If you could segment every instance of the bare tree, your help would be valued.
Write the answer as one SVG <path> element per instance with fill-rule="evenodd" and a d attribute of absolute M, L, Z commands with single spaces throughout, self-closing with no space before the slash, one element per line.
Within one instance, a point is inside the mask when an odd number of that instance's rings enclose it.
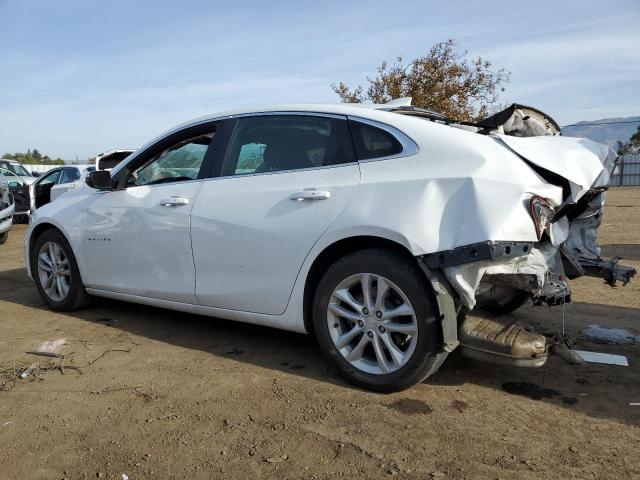
<path fill-rule="evenodd" d="M 342 82 L 330 85 L 344 103 L 358 103 L 369 101 L 376 103 L 385 103 L 395 98 L 412 96 L 413 105 L 433 110 L 460 121 L 470 121 L 480 119 L 485 117 L 500 107 L 498 97 L 510 79 L 510 73 L 504 69 L 492 70 L 492 63 L 480 57 L 469 59 L 467 51 L 461 53 L 457 52 L 455 43 L 452 39 L 433 45 L 427 55 L 405 64 L 400 56 L 391 66 L 385 60 L 377 69 L 378 75 L 374 78 L 367 77 L 368 86 L 365 94 L 363 87 L 359 86 L 352 89 Z"/>

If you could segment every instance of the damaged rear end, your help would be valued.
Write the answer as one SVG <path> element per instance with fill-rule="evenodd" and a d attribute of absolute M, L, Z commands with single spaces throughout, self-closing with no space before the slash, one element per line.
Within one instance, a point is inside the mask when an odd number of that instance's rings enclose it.
<path fill-rule="evenodd" d="M 537 240 L 529 242 L 489 241 L 424 256 L 422 260 L 429 269 L 441 271 L 457 294 L 459 304 L 467 311 L 475 310 L 490 314 L 467 316 L 459 327 L 458 336 L 463 352 L 474 358 L 523 366 L 544 365 L 553 342 L 528 328 L 516 325 L 511 319 L 495 318 L 513 311 L 529 301 L 536 305 L 562 305 L 571 301 L 571 292 L 568 280 L 587 275 L 602 278 L 606 284 L 615 287 L 618 282 L 626 285 L 636 273 L 635 269 L 618 264 L 620 258 L 604 259 L 597 241 L 597 232 L 602 220 L 606 189 L 616 163 L 616 155 L 609 147 L 586 139 L 561 137 L 558 124 L 538 110 L 520 105 L 514 105 L 481 123 L 466 126 L 493 137 L 532 169 L 546 182 L 562 189 L 563 203 L 556 204 L 536 192 L 531 192 L 525 207 L 535 227 Z M 556 339 L 556 344 L 561 344 L 565 339 Z"/>

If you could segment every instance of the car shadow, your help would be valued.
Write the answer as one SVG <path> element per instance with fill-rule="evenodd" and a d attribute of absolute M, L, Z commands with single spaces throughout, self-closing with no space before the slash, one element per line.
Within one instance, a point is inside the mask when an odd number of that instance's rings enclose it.
<path fill-rule="evenodd" d="M 599 305 L 575 304 L 565 312 L 567 332 L 576 336 L 580 349 L 628 355 L 630 362 L 629 368 L 590 364 L 582 366 L 568 365 L 557 357 L 551 357 L 543 368 L 532 369 L 493 365 L 469 360 L 454 352 L 440 370 L 426 382 L 437 392 L 437 386 L 454 385 L 476 385 L 542 401 L 598 418 L 610 418 L 630 424 L 640 424 L 640 416 L 627 404 L 640 400 L 637 396 L 640 391 L 640 372 L 637 367 L 640 356 L 637 346 L 597 345 L 589 343 L 579 332 L 590 322 L 595 323 L 605 308 L 610 318 L 622 319 L 624 329 L 631 320 L 637 322 L 638 309 Z M 91 308 L 69 313 L 72 317 L 109 326 L 113 329 L 188 349 L 193 349 L 268 369 L 276 370 L 347 388 L 358 389 L 349 385 L 329 367 L 313 337 L 276 329 L 104 299 L 97 299 Z M 15 269 L 0 272 L 0 301 L 15 303 L 31 308 L 47 310 L 33 284 L 27 277 L 24 269 Z M 524 307 L 512 315 L 521 322 L 530 324 L 542 333 L 553 334 L 555 328 L 559 328 L 560 310 L 541 307 Z"/>

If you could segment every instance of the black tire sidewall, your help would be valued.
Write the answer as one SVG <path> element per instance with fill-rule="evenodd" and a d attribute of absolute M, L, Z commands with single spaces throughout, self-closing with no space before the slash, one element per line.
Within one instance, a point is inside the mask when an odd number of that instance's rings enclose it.
<path fill-rule="evenodd" d="M 35 240 L 30 256 L 31 262 L 31 271 L 38 290 L 44 301 L 54 310 L 67 311 L 75 310 L 81 307 L 86 303 L 88 296 L 85 290 L 73 251 L 69 243 L 62 233 L 54 229 L 46 231 Z M 65 255 L 69 261 L 69 265 L 71 274 L 69 293 L 66 298 L 59 302 L 52 299 L 47 295 L 40 281 L 38 270 L 37 261 L 40 250 L 43 244 L 48 242 L 53 242 L 59 245 L 63 250 Z"/>
<path fill-rule="evenodd" d="M 363 388 L 383 392 L 391 392 L 404 389 L 423 380 L 431 373 L 436 370 L 442 343 L 437 308 L 427 285 L 427 281 L 424 274 L 419 267 L 403 256 L 383 250 L 373 249 L 352 253 L 340 259 L 329 268 L 319 282 L 314 299 L 313 318 L 315 333 L 323 352 L 331 364 L 349 381 Z M 331 339 L 327 322 L 327 308 L 332 293 L 336 286 L 347 277 L 360 273 L 370 273 L 384 276 L 398 286 L 408 298 L 416 314 L 418 325 L 418 336 L 416 348 L 409 362 L 397 371 L 382 375 L 369 374 L 359 370 L 342 357 Z"/>

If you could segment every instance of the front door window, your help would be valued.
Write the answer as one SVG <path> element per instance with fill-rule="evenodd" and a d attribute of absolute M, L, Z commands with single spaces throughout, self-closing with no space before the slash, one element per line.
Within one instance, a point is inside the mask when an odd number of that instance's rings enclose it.
<path fill-rule="evenodd" d="M 151 185 L 192 180 L 197 179 L 206 153 L 214 133 L 208 133 L 186 139 L 171 146 L 154 155 L 133 171 L 127 181 L 127 186 L 136 186 Z"/>

